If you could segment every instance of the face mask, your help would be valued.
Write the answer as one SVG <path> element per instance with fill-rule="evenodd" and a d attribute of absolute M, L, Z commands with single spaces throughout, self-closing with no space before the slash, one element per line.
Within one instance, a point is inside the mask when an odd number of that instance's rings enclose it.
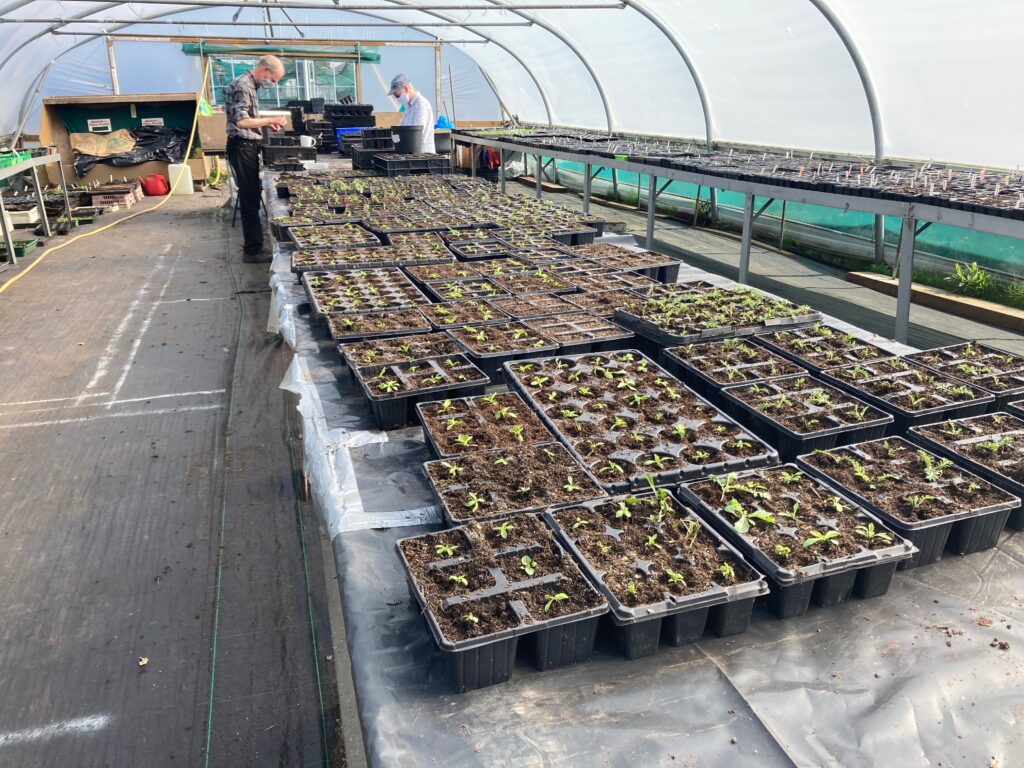
<path fill-rule="evenodd" d="M 273 88 L 276 84 L 272 79 L 268 78 L 264 78 L 258 81 L 260 86 L 264 88 Z"/>
<path fill-rule="evenodd" d="M 408 94 L 403 92 L 399 97 L 400 104 L 404 105 L 408 105 L 410 100 Z"/>

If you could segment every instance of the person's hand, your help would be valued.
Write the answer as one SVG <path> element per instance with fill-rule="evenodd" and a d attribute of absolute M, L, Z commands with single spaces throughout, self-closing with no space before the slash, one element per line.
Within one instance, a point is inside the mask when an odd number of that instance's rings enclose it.
<path fill-rule="evenodd" d="M 282 131 L 282 126 L 276 122 L 271 122 L 268 126 L 272 132 L 276 133 Z"/>

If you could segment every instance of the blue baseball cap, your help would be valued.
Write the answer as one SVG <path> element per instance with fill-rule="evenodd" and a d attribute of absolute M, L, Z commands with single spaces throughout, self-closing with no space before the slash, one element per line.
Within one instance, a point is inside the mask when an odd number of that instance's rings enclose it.
<path fill-rule="evenodd" d="M 397 90 L 411 83 L 409 76 L 405 74 L 398 74 L 392 80 L 389 94 L 394 95 Z"/>

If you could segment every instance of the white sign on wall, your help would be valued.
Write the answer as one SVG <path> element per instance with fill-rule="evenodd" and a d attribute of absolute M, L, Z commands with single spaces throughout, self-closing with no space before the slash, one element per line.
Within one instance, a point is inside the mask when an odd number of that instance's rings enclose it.
<path fill-rule="evenodd" d="M 103 119 L 88 119 L 87 122 L 88 132 L 109 132 L 112 130 L 111 121 L 108 117 Z"/>

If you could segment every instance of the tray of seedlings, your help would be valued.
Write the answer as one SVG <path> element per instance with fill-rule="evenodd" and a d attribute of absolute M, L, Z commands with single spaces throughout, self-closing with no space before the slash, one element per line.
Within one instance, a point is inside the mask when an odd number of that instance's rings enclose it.
<path fill-rule="evenodd" d="M 773 351 L 794 361 L 816 374 L 825 369 L 856 363 L 864 363 L 891 357 L 892 353 L 842 330 L 822 323 L 816 323 L 810 327 L 775 331 L 756 336 L 755 340 Z"/>
<path fill-rule="evenodd" d="M 425 305 L 430 302 L 400 270 L 392 268 L 372 270 L 355 270 L 321 273 L 307 272 L 302 275 L 302 281 L 312 309 L 318 318 L 326 315 L 371 312 L 410 308 L 419 305 Z"/>
<path fill-rule="evenodd" d="M 784 377 L 726 387 L 721 390 L 723 399 L 732 405 L 731 410 L 745 426 L 777 448 L 783 460 L 789 460 L 802 453 L 882 437 L 894 420 L 890 414 L 875 408 L 843 391 L 805 374 Z"/>
<path fill-rule="evenodd" d="M 453 354 L 401 363 L 360 366 L 355 367 L 355 377 L 370 402 L 371 410 L 382 430 L 396 429 L 415 422 L 415 404 L 423 401 L 481 394 L 490 380 L 463 355 Z"/>
<path fill-rule="evenodd" d="M 616 308 L 621 308 L 629 301 L 635 301 L 635 295 L 624 289 L 588 292 L 566 295 L 565 301 L 580 309 L 584 310 L 596 316 L 606 318 L 613 318 Z"/>
<path fill-rule="evenodd" d="M 887 592 L 898 563 L 913 556 L 915 548 L 845 496 L 791 464 L 778 467 L 721 475 L 679 487 L 681 496 L 748 558 L 756 568 L 767 575 L 770 588 L 769 600 L 777 617 L 786 618 L 804 614 L 812 601 L 823 607 L 839 604 L 852 597 L 870 598 Z"/>
<path fill-rule="evenodd" d="M 798 458 L 797 465 L 837 488 L 917 547 L 918 551 L 911 559 L 900 562 L 900 569 L 925 565 L 940 559 L 944 551 L 967 554 L 994 547 L 1013 510 L 1020 508 L 1020 499 L 994 486 L 980 477 L 965 470 L 950 459 L 922 449 L 899 436 L 823 451 L 816 451 Z"/>
<path fill-rule="evenodd" d="M 602 497 L 606 495 L 587 470 L 574 459 L 560 443 L 552 442 L 486 451 L 474 451 L 454 457 L 425 462 L 423 466 L 429 483 L 447 520 L 454 525 L 472 521 L 490 520 L 518 512 L 538 511 L 544 507 L 568 505 Z"/>
<path fill-rule="evenodd" d="M 396 547 L 407 576 L 412 597 L 418 603 L 442 656 L 452 689 L 460 693 L 507 681 L 512 676 L 520 636 L 528 643 L 534 665 L 543 671 L 591 659 L 599 618 L 609 609 L 605 600 L 584 577 L 571 557 L 561 548 L 550 529 L 534 515 L 520 514 L 495 523 L 471 523 L 463 527 L 397 540 Z"/>
<path fill-rule="evenodd" d="M 637 272 L 662 283 L 675 283 L 678 279 L 679 270 L 682 262 L 671 257 L 645 250 L 635 250 L 602 243 L 596 243 L 591 245 L 569 248 L 569 252 L 601 266 L 623 271 Z"/>
<path fill-rule="evenodd" d="M 432 326 L 425 316 L 416 308 L 411 309 L 340 315 L 327 315 L 326 319 L 331 337 L 337 343 L 374 338 L 382 338 L 428 332 L 432 330 Z"/>
<path fill-rule="evenodd" d="M 809 308 L 771 297 L 751 289 L 730 290 L 718 288 L 706 289 L 679 284 L 664 296 L 651 298 L 639 297 L 614 313 L 616 321 L 662 346 L 672 346 L 733 336 L 749 335 L 767 326 L 780 325 L 796 325 L 820 320 L 820 315 Z"/>
<path fill-rule="evenodd" d="M 465 261 L 483 260 L 509 257 L 515 250 L 513 246 L 499 239 L 495 238 L 488 240 L 480 240 L 473 242 L 462 242 L 448 241 L 448 247 L 460 260 Z"/>
<path fill-rule="evenodd" d="M 476 279 L 472 280 L 449 281 L 438 283 L 428 283 L 424 285 L 426 291 L 440 302 L 449 302 L 467 299 L 474 299 L 479 300 L 505 297 L 509 295 L 508 291 L 501 288 L 489 279 Z"/>
<path fill-rule="evenodd" d="M 665 490 L 657 487 L 652 494 L 617 496 L 543 514 L 590 579 L 609 602 L 614 635 L 621 651 L 629 660 L 656 653 L 661 640 L 674 647 L 701 639 L 706 629 L 721 637 L 746 632 L 755 598 L 768 594 L 766 579 L 746 563 L 736 549 Z"/>
<path fill-rule="evenodd" d="M 502 277 L 508 275 L 524 273 L 536 270 L 535 266 L 522 260 L 515 258 L 500 258 L 477 263 L 475 267 L 483 277 Z"/>
<path fill-rule="evenodd" d="M 488 302 L 491 306 L 518 320 L 524 320 L 544 317 L 563 312 L 571 312 L 577 310 L 567 299 L 553 294 L 538 294 L 525 297 L 514 296 L 500 299 L 493 299 Z"/>
<path fill-rule="evenodd" d="M 559 276 L 572 284 L 578 291 L 588 293 L 615 290 L 645 289 L 656 283 L 641 275 L 627 272 L 593 273 L 581 274 L 560 274 Z"/>
<path fill-rule="evenodd" d="M 961 344 L 933 349 L 904 356 L 909 360 L 922 364 L 939 373 L 965 381 L 975 388 L 992 394 L 995 399 L 989 407 L 990 411 L 1002 410 L 1009 402 L 1024 395 L 1024 358 L 978 342 L 968 342 Z"/>
<path fill-rule="evenodd" d="M 361 248 L 295 250 L 292 254 L 291 270 L 295 273 L 311 271 L 325 271 L 364 268 L 401 267 L 428 264 L 446 265 L 452 262 L 451 254 L 423 249 L 415 246 L 403 245 L 399 246 L 365 247 Z"/>
<path fill-rule="evenodd" d="M 727 417 L 642 354 L 632 350 L 609 355 L 594 354 L 571 357 L 557 357 L 506 364 L 505 373 L 510 386 L 520 392 L 565 445 L 588 467 L 606 490 L 615 494 L 648 488 L 647 475 L 653 475 L 656 485 L 667 485 L 713 473 L 776 463 L 777 452 Z"/>
<path fill-rule="evenodd" d="M 554 437 L 516 393 L 504 392 L 473 397 L 421 403 L 416 406 L 426 441 L 436 457 L 445 458 L 473 451 L 501 448 L 512 449 L 522 446 L 551 442 Z"/>
<path fill-rule="evenodd" d="M 723 387 L 741 383 L 753 383 L 786 376 L 807 373 L 804 369 L 785 358 L 751 342 L 740 338 L 729 338 L 719 341 L 684 345 L 665 349 L 660 351 L 660 362 L 668 370 L 697 392 L 721 403 L 720 393 Z"/>
<path fill-rule="evenodd" d="M 458 229 L 453 228 L 441 231 L 437 234 L 447 243 L 453 243 L 458 244 L 465 243 L 486 242 L 493 241 L 500 238 L 504 230 L 496 228 L 479 228 Z"/>
<path fill-rule="evenodd" d="M 356 224 L 344 224 L 319 226 L 293 227 L 288 230 L 289 236 L 298 249 L 332 248 L 378 246 L 383 245 L 376 235 Z"/>
<path fill-rule="evenodd" d="M 406 273 L 415 281 L 421 283 L 432 283 L 479 279 L 482 275 L 474 268 L 461 263 L 439 263 L 428 266 L 408 266 L 404 268 Z"/>
<path fill-rule="evenodd" d="M 547 246 L 517 247 L 512 254 L 516 258 L 526 260 L 538 267 L 546 267 L 560 263 L 568 258 L 567 254 L 561 250 L 552 242 Z"/>
<path fill-rule="evenodd" d="M 556 352 L 559 344 L 523 322 L 516 321 L 507 323 L 472 326 L 468 325 L 449 329 L 448 333 L 463 347 L 472 361 L 491 378 L 494 383 L 501 383 L 504 377 L 501 365 L 506 362 Z"/>
<path fill-rule="evenodd" d="M 355 370 L 358 366 L 400 364 L 426 358 L 462 354 L 462 349 L 448 334 L 438 332 L 407 335 L 375 340 L 340 344 L 339 350 L 351 375 L 355 378 Z"/>
<path fill-rule="evenodd" d="M 511 319 L 506 313 L 494 307 L 489 302 L 470 299 L 465 300 L 440 303 L 423 306 L 421 310 L 436 329 L 443 329 L 460 328 L 467 325 L 475 326 L 496 323 L 505 323 Z"/>
<path fill-rule="evenodd" d="M 508 293 L 516 295 L 572 293 L 576 287 L 543 269 L 536 269 L 532 271 L 493 277 L 493 282 Z"/>
<path fill-rule="evenodd" d="M 951 459 L 996 485 L 1019 497 L 1024 497 L 1024 419 L 1009 413 L 995 413 L 969 418 L 965 418 L 912 428 L 908 435 L 925 447 Z M 1010 514 L 1007 526 L 1015 530 L 1024 530 L 1024 510 L 1018 509 Z"/>
<path fill-rule="evenodd" d="M 923 366 L 898 357 L 891 357 L 882 360 L 823 371 L 820 376 L 827 382 L 836 384 L 895 416 L 893 433 L 903 434 L 909 427 L 984 413 L 993 400 L 993 396 L 960 380 L 937 373 Z"/>
<path fill-rule="evenodd" d="M 582 312 L 568 312 L 529 320 L 524 323 L 539 333 L 557 343 L 560 354 L 571 355 L 618 350 L 631 346 L 635 337 L 633 333 L 607 320 Z"/>

